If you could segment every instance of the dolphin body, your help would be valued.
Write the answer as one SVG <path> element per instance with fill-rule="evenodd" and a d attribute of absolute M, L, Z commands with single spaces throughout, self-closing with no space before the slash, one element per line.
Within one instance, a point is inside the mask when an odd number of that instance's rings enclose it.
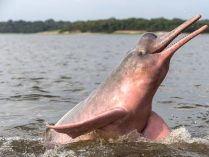
<path fill-rule="evenodd" d="M 49 128 L 51 142 L 61 144 L 65 144 L 71 142 L 73 138 L 75 138 L 93 131 L 96 134 L 103 137 L 113 137 L 127 134 L 135 130 L 137 130 L 143 137 L 154 140 L 166 137 L 169 133 L 169 128 L 163 119 L 152 110 L 152 101 L 155 94 L 162 81 L 163 81 L 168 71 L 171 58 L 178 49 L 190 40 L 207 29 L 207 25 L 204 26 L 181 39 L 170 47 L 166 48 L 173 40 L 187 28 L 202 17 L 199 15 L 185 22 L 175 29 L 164 36 L 159 37 L 152 33 L 147 33 L 142 36 L 135 48 L 130 51 L 120 64 L 103 83 L 99 85 L 97 89 L 90 94 L 86 99 L 77 105 L 62 117 L 54 126 L 50 125 L 46 126 Z"/>

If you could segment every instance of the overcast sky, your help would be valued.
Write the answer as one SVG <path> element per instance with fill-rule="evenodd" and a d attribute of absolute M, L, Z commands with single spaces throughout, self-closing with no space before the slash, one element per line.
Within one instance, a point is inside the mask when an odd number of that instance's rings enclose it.
<path fill-rule="evenodd" d="M 197 14 L 202 14 L 204 19 L 209 19 L 209 0 L 0 0 L 0 21 L 6 21 L 10 19 L 14 20 L 18 20 L 20 19 L 32 21 L 37 20 L 45 20 L 51 18 L 58 20 L 70 20 L 68 21 L 84 20 L 101 19 L 113 17 L 118 18 L 140 17 L 147 18 L 154 18 L 158 17 L 173 18 L 175 17 L 185 19 L 189 18 Z"/>

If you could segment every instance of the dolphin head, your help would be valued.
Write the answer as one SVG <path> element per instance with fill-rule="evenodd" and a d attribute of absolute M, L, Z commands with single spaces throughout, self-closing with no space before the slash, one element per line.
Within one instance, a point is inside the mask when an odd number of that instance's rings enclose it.
<path fill-rule="evenodd" d="M 153 33 L 147 33 L 142 36 L 137 45 L 133 50 L 129 52 L 125 59 L 123 60 L 122 65 L 123 69 L 126 69 L 123 76 L 125 76 L 124 78 L 130 77 L 139 84 L 143 84 L 144 91 L 148 91 L 153 92 L 152 97 L 159 86 L 164 79 L 167 73 L 169 68 L 170 60 L 174 53 L 182 46 L 190 40 L 207 29 L 208 25 L 205 25 L 181 39 L 174 44 L 169 47 L 168 46 L 173 40 L 187 28 L 202 17 L 198 15 L 185 22 L 167 34 L 162 36 L 158 36 Z"/>
<path fill-rule="evenodd" d="M 138 43 L 136 47 L 136 52 L 137 50 L 138 54 L 144 55 L 149 54 L 162 53 L 162 56 L 167 53 L 169 59 L 178 49 L 190 40 L 202 32 L 206 30 L 208 26 L 206 25 L 203 26 L 199 29 L 193 32 L 186 37 L 182 39 L 172 46 L 166 50 L 165 48 L 180 34 L 186 29 L 201 18 L 201 15 L 198 15 L 185 22 L 170 32 L 163 36 L 159 36 L 159 37 L 153 33 L 147 33 L 142 36 Z"/>

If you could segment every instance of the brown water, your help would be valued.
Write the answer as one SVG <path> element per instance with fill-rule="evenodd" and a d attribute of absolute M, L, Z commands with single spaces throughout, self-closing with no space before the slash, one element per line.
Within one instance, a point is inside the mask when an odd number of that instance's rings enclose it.
<path fill-rule="evenodd" d="M 123 137 L 119 140 L 107 140 L 99 139 L 92 141 L 79 142 L 50 149 L 44 141 L 45 123 L 54 123 L 76 104 L 88 96 L 89 93 L 98 86 L 101 82 L 123 58 L 127 51 L 131 49 L 136 43 L 139 37 L 138 35 L 72 35 L 68 36 L 56 35 L 0 35 L 0 156 L 96 156 L 106 157 L 117 156 L 137 157 L 140 156 L 190 156 L 194 157 L 201 156 L 205 157 L 209 156 L 209 45 L 209 35 L 202 35 L 198 37 L 185 46 L 173 57 L 168 75 L 166 79 L 162 84 L 156 95 L 153 103 L 153 107 L 156 112 L 161 115 L 173 130 L 170 137 L 162 141 L 156 142 L 150 142 L 143 139 L 136 139 Z"/>

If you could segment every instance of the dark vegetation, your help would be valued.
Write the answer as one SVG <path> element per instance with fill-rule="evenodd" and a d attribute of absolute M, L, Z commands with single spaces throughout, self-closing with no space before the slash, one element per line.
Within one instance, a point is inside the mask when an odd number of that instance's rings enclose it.
<path fill-rule="evenodd" d="M 14 21 L 10 20 L 6 22 L 0 22 L 0 33 L 35 33 L 39 32 L 50 31 L 62 29 L 66 27 L 71 25 L 71 23 L 70 22 L 66 22 L 60 21 L 57 22 L 51 19 L 44 21 L 39 21 L 29 22 L 21 20 L 19 21 Z"/>
<path fill-rule="evenodd" d="M 102 20 L 80 21 L 73 22 L 63 21 L 55 21 L 51 19 L 44 21 L 38 21 L 30 22 L 21 20 L 19 21 L 14 21 L 10 20 L 6 22 L 0 22 L 0 33 L 34 33 L 48 31 L 59 30 L 60 33 L 65 32 L 79 31 L 80 32 L 95 32 L 108 33 L 112 33 L 118 30 L 130 30 L 155 32 L 158 31 L 169 31 L 176 27 L 182 23 L 184 22 L 184 20 L 176 18 L 171 20 L 170 19 L 160 18 L 152 19 L 148 20 L 148 19 L 139 18 L 119 19 L 111 18 L 109 19 Z M 202 20 L 197 23 L 192 26 L 193 27 L 188 28 L 185 32 L 191 32 L 195 30 L 201 26 L 205 24 L 209 25 L 209 20 Z M 208 30 L 205 32 L 209 32 L 209 28 Z"/>

